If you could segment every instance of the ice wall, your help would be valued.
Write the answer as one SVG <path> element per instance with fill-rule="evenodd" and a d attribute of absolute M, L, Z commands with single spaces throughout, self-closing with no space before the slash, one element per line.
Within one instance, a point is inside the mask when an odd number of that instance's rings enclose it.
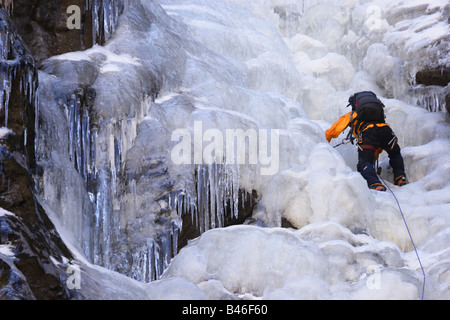
<path fill-rule="evenodd" d="M 417 85 L 411 87 L 410 94 L 412 103 L 422 107 L 431 112 L 445 112 L 447 107 L 447 97 L 450 91 L 450 87 L 434 86 L 436 85 L 431 86 Z"/>
<path fill-rule="evenodd" d="M 39 171 L 36 162 L 39 116 L 39 86 L 38 75 L 33 57 L 4 9 L 0 7 L 0 173 L 1 177 L 0 190 L 0 269 L 3 276 L 0 287 L 0 299 L 68 299 L 77 297 L 77 293 L 71 294 L 65 288 L 64 265 L 72 256 L 37 199 L 35 195 L 36 188 L 33 178 Z"/>
<path fill-rule="evenodd" d="M 235 1 L 236 6 L 217 2 L 192 1 L 188 4 L 175 1 L 161 1 L 163 7 L 171 16 L 181 19 L 191 27 L 195 38 L 213 51 L 228 58 L 245 73 L 245 84 L 255 90 L 280 92 L 301 106 L 296 118 L 288 121 L 290 129 L 283 132 L 287 144 L 282 144 L 284 168 L 274 177 L 257 183 L 257 189 L 262 195 L 253 217 L 265 222 L 283 217 L 299 228 L 324 221 L 335 221 L 355 234 L 366 233 L 379 240 L 392 241 L 402 251 L 412 251 L 411 243 L 400 215 L 390 194 L 375 194 L 366 189 L 364 182 L 355 171 L 356 151 L 350 147 L 333 151 L 316 136 L 315 128 L 308 119 L 303 118 L 303 111 L 324 129 L 346 112 L 345 107 L 349 94 L 369 88 L 382 96 L 388 106 L 387 110 L 388 120 L 400 138 L 403 147 L 411 185 L 395 192 L 408 216 L 413 235 L 419 243 L 432 242 L 435 234 L 446 233 L 448 223 L 442 208 L 448 207 L 447 186 L 439 176 L 448 177 L 448 170 L 439 171 L 439 164 L 448 163 L 448 154 L 445 150 L 448 143 L 448 125 L 444 111 L 433 114 L 402 101 L 402 98 L 409 102 L 411 85 L 418 66 L 437 61 L 447 62 L 441 43 L 448 43 L 448 26 L 445 15 L 447 2 L 419 3 L 384 3 L 318 1 L 303 12 L 295 5 L 280 1 L 269 1 L 262 3 Z M 182 276 L 203 287 L 222 287 L 221 292 L 250 292 L 238 285 L 245 280 L 232 278 L 241 267 L 249 268 L 250 261 L 244 258 L 254 250 L 251 245 L 241 252 L 229 251 L 230 255 L 219 267 L 214 264 L 218 257 L 206 248 L 208 243 L 200 240 L 187 249 L 186 259 L 198 258 L 191 268 L 170 272 L 167 276 Z M 410 300 L 421 296 L 421 273 L 411 254 L 401 255 L 414 270 L 411 278 L 398 269 L 387 278 L 404 287 L 401 296 Z M 317 283 L 313 280 L 297 287 L 289 287 L 285 296 L 301 297 L 301 291 Z M 433 250 L 421 252 L 426 258 L 426 269 L 442 270 L 432 260 Z M 385 155 L 380 159 L 384 170 L 382 177 L 389 183 L 392 179 Z M 365 297 L 387 297 L 392 288 L 384 287 L 385 291 L 364 292 Z M 256 117 L 231 98 L 234 110 Z M 429 204 L 440 208 L 436 216 L 426 218 Z M 411 40 L 399 47 L 392 39 L 404 36 Z M 299 34 L 286 32 L 286 16 L 291 16 L 289 29 L 301 30 Z M 427 21 L 437 20 L 437 24 L 425 24 L 417 30 L 414 25 L 422 20 Z M 417 162 L 418 158 L 432 160 L 432 167 Z M 212 231 L 206 237 L 223 238 L 219 231 Z M 444 283 L 437 291 L 445 296 L 448 287 Z M 242 7 L 250 11 L 261 20 L 250 18 Z M 255 246 L 266 237 L 261 235 L 251 243 Z M 330 280 L 320 275 L 312 274 L 329 285 Z M 259 103 L 258 110 L 264 115 L 265 105 Z M 291 83 L 297 84 L 297 93 L 291 92 Z M 338 286 L 344 292 L 351 292 L 350 286 L 346 288 Z M 249 284 L 256 286 L 261 275 Z M 333 297 L 327 289 L 322 296 Z M 186 266 L 186 260 L 179 257 L 181 265 Z M 434 277 L 430 289 L 439 282 Z M 264 282 L 265 290 L 270 291 L 271 286 Z M 304 143 L 300 146 L 295 144 L 296 138 Z M 283 42 L 273 28 L 279 29 Z M 359 289 L 367 289 L 361 280 Z M 380 242 L 370 249 L 384 246 Z M 420 191 L 425 189 L 433 192 L 424 194 Z M 428 227 L 422 228 L 421 219 Z M 265 271 L 274 269 L 269 264 Z M 383 266 L 393 267 L 384 261 Z M 285 14 L 296 10 L 297 14 Z M 253 260 L 261 258 L 257 253 Z M 345 297 L 358 298 L 351 294 Z"/>
<path fill-rule="evenodd" d="M 325 140 L 323 130 L 345 112 L 348 96 L 358 90 L 373 90 L 386 100 L 388 117 L 400 139 L 412 184 L 396 192 L 408 215 L 412 230 L 419 244 L 431 243 L 433 239 L 447 239 L 448 179 L 449 171 L 440 164 L 448 162 L 448 125 L 442 112 L 430 113 L 396 98 L 408 85 L 408 70 L 403 64 L 407 56 L 394 50 L 382 35 L 395 36 L 390 23 L 381 15 L 377 29 L 365 24 L 363 17 L 378 12 L 366 2 L 308 1 L 293 4 L 288 1 L 216 1 L 210 0 L 135 2 L 124 13 L 115 34 L 105 46 L 52 58 L 42 68 L 45 129 L 41 153 L 43 166 L 42 195 L 72 239 L 91 261 L 144 282 L 158 279 L 169 265 L 165 280 L 181 277 L 186 288 L 201 288 L 209 296 L 242 298 L 248 293 L 254 297 L 303 297 L 304 289 L 320 282 L 324 291 L 310 296 L 332 298 L 341 290 L 339 297 L 371 297 L 364 286 L 368 266 L 381 264 L 391 284 L 375 297 L 384 297 L 392 291 L 392 282 L 402 288 L 401 297 L 414 298 L 420 296 L 421 274 L 408 252 L 412 246 L 391 195 L 370 192 L 355 168 L 356 150 L 350 146 L 335 151 Z M 268 133 L 279 131 L 279 161 L 275 175 L 261 176 L 262 163 L 251 165 L 221 164 L 227 153 L 216 153 L 212 163 L 195 163 L 195 154 L 201 154 L 218 137 L 230 129 Z M 234 217 L 247 193 L 238 190 L 256 190 L 258 204 L 247 224 L 279 228 L 283 219 L 299 229 L 310 227 L 318 233 L 310 238 L 299 232 L 258 227 L 215 230 L 225 219 L 225 206 Z M 178 248 L 177 239 L 183 227 L 183 213 L 204 235 L 170 263 Z M 428 257 L 426 266 L 434 272 L 433 288 L 445 293 L 445 283 L 440 287 L 439 277 L 445 278 L 444 264 L 436 264 L 432 255 L 448 256 L 448 251 L 428 244 L 422 253 Z M 192 138 L 184 147 L 192 152 L 175 163 L 171 154 L 182 136 Z M 301 283 L 290 286 L 282 274 L 269 272 L 273 266 L 271 261 Z M 330 222 L 340 230 L 335 238 L 323 240 L 329 230 L 320 224 Z M 387 160 L 382 157 L 383 176 L 390 184 L 392 179 Z M 289 269 L 290 253 L 296 254 L 298 269 Z M 213 261 L 224 252 L 223 270 Z M 96 99 L 84 108 L 82 102 L 94 93 Z M 245 271 L 256 260 L 261 270 Z M 326 260 L 323 265 L 314 259 L 314 252 Z M 427 215 L 430 206 L 438 210 L 435 215 Z M 326 275 L 327 268 L 338 271 L 332 275 Z M 246 277 L 250 279 L 244 287 L 239 284 Z M 350 293 L 356 286 L 361 295 Z M 435 2 L 431 8 L 446 6 Z M 238 239 L 247 245 L 240 249 Z M 271 239 L 278 245 L 270 248 Z M 281 253 L 273 260 L 273 252 Z"/>
<path fill-rule="evenodd" d="M 170 166 L 171 132 L 184 126 L 183 119 L 173 115 L 193 107 L 180 105 L 164 97 L 155 101 L 161 91 L 178 91 L 185 64 L 206 64 L 201 67 L 207 78 L 209 65 L 218 61 L 224 66 L 225 61 L 189 44 L 180 25 L 175 23 L 155 4 L 137 5 L 122 16 L 124 26 L 116 30 L 115 39 L 103 47 L 97 46 L 87 51 L 62 55 L 43 62 L 40 77 L 43 83 L 42 96 L 43 135 L 40 142 L 40 161 L 43 171 L 40 181 L 41 196 L 49 209 L 67 230 L 66 235 L 90 261 L 143 281 L 157 280 L 178 250 L 178 236 L 182 228 L 182 215 L 189 215 L 199 233 L 224 224 L 228 216 L 237 218 L 240 204 L 248 203 L 247 192 L 240 190 L 237 167 L 212 166 L 184 167 Z M 184 43 L 189 53 L 174 49 Z M 187 54 L 195 56 L 186 62 Z M 225 77 L 217 72 L 216 77 Z"/>
<path fill-rule="evenodd" d="M 209 232 L 194 242 L 177 256 L 169 267 L 163 278 L 168 279 L 180 277 L 195 283 L 211 297 L 218 299 L 226 299 L 234 294 L 245 299 L 293 300 L 302 299 L 354 299 L 382 299 L 387 296 L 391 299 L 416 299 L 420 297 L 420 292 L 417 287 L 418 282 L 413 273 L 400 271 L 408 263 L 402 257 L 398 249 L 390 243 L 378 243 L 366 235 L 355 235 L 336 223 L 321 223 L 308 226 L 297 231 L 285 229 L 242 226 Z"/>
<path fill-rule="evenodd" d="M 386 1 L 369 2 L 349 1 L 299 1 L 294 4 L 290 1 L 267 1 L 260 4 L 234 1 L 249 9 L 257 16 L 271 22 L 278 28 L 293 52 L 297 67 L 301 72 L 326 78 L 336 90 L 344 90 L 356 70 L 359 82 L 367 72 L 385 96 L 402 99 L 430 110 L 434 110 L 436 106 L 434 100 L 448 93 L 448 88 L 435 88 L 424 88 L 416 87 L 415 76 L 421 70 L 448 68 L 449 27 L 447 22 L 449 9 L 447 1 L 434 1 L 430 2 L 412 1 L 405 3 Z M 315 85 L 328 90 L 333 90 L 325 83 L 319 82 L 316 76 Z M 445 106 L 445 100 L 439 99 L 439 108 Z M 333 67 L 324 68 L 327 63 Z M 292 31 L 286 33 L 286 28 Z"/>
<path fill-rule="evenodd" d="M 25 152 L 27 159 L 27 164 L 34 169 L 35 145 L 35 140 L 38 134 L 38 123 L 39 101 L 38 88 L 39 84 L 36 70 L 32 56 L 25 44 L 18 35 L 12 22 L 7 13 L 4 9 L 0 9 L 0 60 L 1 64 L 0 87 L 0 124 L 2 128 L 11 128 L 19 140 L 13 148 Z"/>
<path fill-rule="evenodd" d="M 88 10 L 92 12 L 92 39 L 94 39 L 94 43 L 103 43 L 110 39 L 114 33 L 114 32 L 117 27 L 120 15 L 123 11 L 126 4 L 127 0 L 86 0 L 85 11 Z"/>

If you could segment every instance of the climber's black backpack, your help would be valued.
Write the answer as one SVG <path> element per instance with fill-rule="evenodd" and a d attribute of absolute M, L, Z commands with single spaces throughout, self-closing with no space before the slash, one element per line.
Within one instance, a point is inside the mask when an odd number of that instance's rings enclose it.
<path fill-rule="evenodd" d="M 383 123 L 385 120 L 384 108 L 384 104 L 378 99 L 375 93 L 368 91 L 356 93 L 349 98 L 349 106 L 352 105 L 352 110 L 357 112 L 358 115 L 356 119 L 360 121 L 369 122 Z"/>

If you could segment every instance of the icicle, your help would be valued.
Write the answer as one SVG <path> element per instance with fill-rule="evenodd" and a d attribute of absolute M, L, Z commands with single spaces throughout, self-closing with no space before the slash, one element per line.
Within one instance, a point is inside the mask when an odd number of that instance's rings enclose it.
<path fill-rule="evenodd" d="M 202 167 L 198 164 L 197 171 L 197 208 L 198 210 L 197 215 L 198 213 L 197 220 L 197 226 L 201 233 L 205 232 L 204 231 L 202 226 L 203 226 L 202 222 L 204 217 L 203 216 L 203 208 L 202 204 L 203 202 L 203 182 L 202 177 L 203 179 L 202 171 Z"/>
<path fill-rule="evenodd" d="M 94 234 L 95 238 L 93 242 L 93 263 L 99 265 L 100 265 L 101 261 L 101 251 L 100 246 L 101 240 L 101 236 L 100 232 L 101 228 L 101 224 L 100 213 L 101 209 L 100 205 L 101 193 L 99 192 L 98 191 L 95 197 L 95 201 L 96 205 L 94 215 L 95 216 L 94 223 L 94 229 L 92 234 Z"/>
<path fill-rule="evenodd" d="M 87 182 L 88 170 L 88 163 L 90 162 L 89 157 L 90 151 L 89 153 L 90 147 L 90 127 L 89 120 L 90 122 L 88 110 L 84 109 L 83 111 L 81 131 L 82 139 L 81 138 L 82 150 L 82 162 L 81 173 L 86 182 Z"/>
<path fill-rule="evenodd" d="M 7 129 L 10 119 L 11 107 L 19 107 L 23 109 L 24 118 L 22 124 L 22 129 L 25 134 L 24 139 L 24 146 L 30 143 L 27 138 L 26 134 L 32 133 L 33 128 L 35 132 L 34 150 L 35 152 L 37 147 L 38 129 L 39 105 L 38 96 L 38 79 L 33 59 L 20 37 L 16 34 L 9 17 L 2 8 L 0 11 L 0 63 L 1 67 L 0 74 L 0 108 L 3 112 L 4 116 L 4 125 Z M 12 0 L 2 0 L 1 5 L 11 13 L 14 6 Z M 32 123 L 28 117 L 34 113 L 34 128 Z M 20 93 L 20 101 L 16 95 L 14 98 L 12 94 L 17 95 L 15 94 Z M 31 155 L 32 159 L 35 157 Z"/>
<path fill-rule="evenodd" d="M 153 244 L 154 266 L 154 278 L 155 280 L 159 279 L 160 275 L 162 274 L 161 257 L 159 247 L 157 243 L 155 242 L 153 242 L 154 246 Z"/>
<path fill-rule="evenodd" d="M 446 108 L 446 98 L 445 100 L 446 92 L 446 87 L 434 86 L 427 86 L 419 85 L 411 88 L 410 89 L 411 103 L 416 104 L 431 112 L 443 112 Z"/>
<path fill-rule="evenodd" d="M 225 209 L 223 203 L 223 180 L 219 178 L 223 175 L 223 171 L 219 169 L 224 167 L 222 166 L 218 168 L 216 165 L 215 175 L 214 180 L 215 178 L 216 184 L 215 197 L 216 215 L 218 223 L 217 227 L 220 228 L 224 227 L 225 223 L 225 216 L 224 218 Z"/>
<path fill-rule="evenodd" d="M 152 239 L 151 242 L 149 244 L 148 250 L 149 254 L 148 258 L 149 262 L 149 279 L 150 281 L 154 281 L 157 280 L 156 269 L 156 259 L 155 255 L 156 251 L 154 242 Z"/>
<path fill-rule="evenodd" d="M 191 221 L 196 221 L 200 234 L 212 228 L 223 227 L 224 225 L 226 212 L 230 212 L 230 217 L 238 218 L 240 197 L 239 174 L 239 170 L 238 166 L 219 165 L 215 163 L 214 164 L 205 166 L 197 165 L 196 172 L 197 210 L 191 209 L 193 216 Z"/>
<path fill-rule="evenodd" d="M 34 85 L 35 83 L 33 90 L 35 92 L 34 96 L 34 100 L 35 114 L 35 139 L 34 144 L 35 152 L 36 154 L 38 149 L 39 135 L 39 116 L 40 112 L 39 105 L 39 97 L 38 82 L 37 84 L 38 79 L 36 76 L 36 80 L 34 81 Z M 26 138 L 26 133 L 25 136 Z"/>
<path fill-rule="evenodd" d="M 192 225 L 197 225 L 198 223 L 198 212 L 196 204 L 193 202 L 192 201 L 190 211 L 192 223 Z"/>
<path fill-rule="evenodd" d="M 1 4 L 6 11 L 7 11 L 9 15 L 12 15 L 14 10 L 14 1 L 12 0 L 1 0 Z"/>
<path fill-rule="evenodd" d="M 150 253 L 150 247 L 149 249 L 148 247 L 143 250 L 142 265 L 141 269 L 142 275 L 142 280 L 146 281 L 144 282 L 149 282 L 150 278 L 150 263 L 149 259 Z"/>
<path fill-rule="evenodd" d="M 96 0 L 93 0 L 90 5 L 91 5 L 92 15 L 93 20 L 92 21 L 92 35 L 95 43 L 99 37 L 100 30 L 99 29 L 99 15 L 98 17 L 99 12 L 98 8 L 98 4 Z"/>
<path fill-rule="evenodd" d="M 105 42 L 111 38 L 117 26 L 119 20 L 119 16 L 125 5 L 125 0 L 86 0 L 85 6 L 85 10 L 92 10 L 92 35 L 95 43 L 100 43 Z"/>
<path fill-rule="evenodd" d="M 205 193 L 203 200 L 204 220 L 203 225 L 204 223 L 204 231 L 206 231 L 210 230 L 210 226 L 211 214 L 209 206 L 210 198 L 210 182 L 208 175 L 209 167 L 205 167 L 203 171 L 203 180 L 205 184 L 206 184 L 204 189 Z"/>
<path fill-rule="evenodd" d="M 239 171 L 237 167 L 237 165 L 231 172 L 232 176 L 233 186 L 233 196 L 232 196 L 234 208 L 234 216 L 237 220 L 238 217 L 239 211 L 239 183 L 240 179 L 239 175 Z"/>
<path fill-rule="evenodd" d="M 74 143 L 75 137 L 74 129 L 75 125 L 75 111 L 76 105 L 75 107 L 76 95 L 72 93 L 71 97 L 68 102 L 68 105 L 66 105 L 69 117 L 69 130 L 68 135 L 69 133 L 69 139 L 68 152 L 70 160 L 75 164 L 75 152 L 74 148 L 75 142 Z"/>
<path fill-rule="evenodd" d="M 169 264 L 171 260 L 172 256 L 172 251 L 171 232 L 171 228 L 170 230 L 166 230 L 159 236 L 160 248 L 162 255 L 162 268 L 161 273 L 164 271 Z"/>
<path fill-rule="evenodd" d="M 8 75 L 8 79 L 4 79 L 3 82 L 3 89 L 2 87 L 3 95 L 3 104 L 5 116 L 5 126 L 7 129 L 8 121 L 9 105 L 11 90 L 11 85 L 12 79 L 10 75 Z"/>
<path fill-rule="evenodd" d="M 172 235 L 171 233 L 172 239 L 172 258 L 177 254 L 178 250 L 178 242 L 179 232 L 182 228 L 182 226 L 181 222 L 179 223 L 176 222 L 178 221 L 173 221 L 172 224 Z"/>
<path fill-rule="evenodd" d="M 103 4 L 103 14 L 102 12 L 103 17 L 103 21 L 104 27 L 103 27 L 105 35 L 104 34 L 105 39 L 109 39 L 112 30 L 111 23 L 113 23 L 113 21 L 109 21 L 112 19 L 111 14 L 111 4 L 115 5 L 115 1 L 111 0 L 112 1 L 107 1 L 107 4 Z"/>
<path fill-rule="evenodd" d="M 10 50 L 9 39 L 8 30 L 9 29 L 5 28 L 0 32 L 0 48 L 1 60 L 7 60 Z"/>
<path fill-rule="evenodd" d="M 141 281 L 150 281 L 152 271 L 151 266 L 151 259 L 153 251 L 153 245 L 152 241 L 148 240 L 147 242 L 147 246 L 142 247 L 132 253 L 132 259 L 134 263 L 131 268 L 131 277 L 136 280 Z"/>
<path fill-rule="evenodd" d="M 180 194 L 179 197 L 181 197 L 182 200 L 180 202 L 179 200 L 176 207 L 177 209 L 177 213 L 178 217 L 181 217 L 183 213 L 183 209 L 186 208 L 185 205 L 186 197 L 184 193 Z"/>
<path fill-rule="evenodd" d="M 78 96 L 75 97 L 74 111 L 73 109 L 74 115 L 74 124 L 73 122 L 74 130 L 74 135 L 73 139 L 75 144 L 74 146 L 75 152 L 75 162 L 76 168 L 80 173 L 81 171 L 81 161 L 82 163 L 81 156 L 81 131 L 80 110 L 80 104 L 81 104 Z"/>
<path fill-rule="evenodd" d="M 110 238 L 112 238 L 111 225 L 112 225 L 111 212 L 112 211 L 110 197 L 109 186 L 109 182 L 111 179 L 110 173 L 103 170 L 98 172 L 97 181 L 97 189 L 96 206 L 95 217 L 96 217 L 94 234 L 98 236 L 95 242 L 95 259 L 94 263 L 102 265 L 109 268 L 109 263 L 112 251 Z"/>

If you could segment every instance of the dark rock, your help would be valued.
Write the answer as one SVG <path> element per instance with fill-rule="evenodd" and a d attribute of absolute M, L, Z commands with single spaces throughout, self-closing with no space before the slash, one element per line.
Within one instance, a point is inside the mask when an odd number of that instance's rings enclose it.
<path fill-rule="evenodd" d="M 237 217 L 232 214 L 231 209 L 232 207 L 231 200 L 228 200 L 228 204 L 226 208 L 224 224 L 224 227 L 228 227 L 230 226 L 244 224 L 244 222 L 252 216 L 253 210 L 256 205 L 257 193 L 254 189 L 251 194 L 245 190 L 241 189 L 239 190 L 238 213 Z M 182 213 L 182 229 L 179 234 L 178 241 L 178 252 L 189 243 L 187 242 L 200 236 L 201 234 L 196 221 L 193 221 L 191 214 L 186 212 L 183 208 Z M 218 225 L 218 221 L 216 221 L 216 225 Z M 244 193 L 247 194 L 243 197 Z"/>
<path fill-rule="evenodd" d="M 38 79 L 34 60 L 30 51 L 19 35 L 11 20 L 4 9 L 0 9 L 0 32 L 3 36 L 6 45 L 8 49 L 3 51 L 4 56 L 0 57 L 0 77 L 1 81 L 0 88 L 2 94 L 5 98 L 4 103 L 0 111 L 0 121 L 1 125 L 11 129 L 14 134 L 8 140 L 8 146 L 12 152 L 17 151 L 25 156 L 28 167 L 33 168 L 35 163 L 35 136 L 36 118 Z"/>
<path fill-rule="evenodd" d="M 19 32 L 24 40 L 28 45 L 34 57 L 38 63 L 52 56 L 75 51 L 85 50 L 92 47 L 95 43 L 104 44 L 107 39 L 109 32 L 103 29 L 103 6 L 108 4 L 112 1 L 114 2 L 114 10 L 118 10 L 120 14 L 123 10 L 123 6 L 122 1 L 117 0 L 100 1 L 92 0 L 91 4 L 96 2 L 99 9 L 97 13 L 97 19 L 99 28 L 98 32 L 93 25 L 93 12 L 84 0 L 14 0 L 14 9 L 11 15 L 13 20 L 16 25 Z M 68 20 L 72 13 L 67 13 L 68 6 L 79 6 L 81 13 L 81 22 L 80 29 L 72 28 L 68 28 Z M 110 21 L 109 25 L 115 23 Z"/>
<path fill-rule="evenodd" d="M 0 207 L 15 215 L 4 214 L 0 216 L 0 245 L 8 245 L 12 248 L 14 255 L 9 261 L 0 260 L 0 298 L 11 299 L 21 298 L 26 299 L 34 298 L 39 299 L 69 299 L 70 295 L 66 288 L 64 278 L 64 262 L 73 259 L 72 255 L 59 236 L 54 226 L 33 194 L 33 182 L 26 168 L 22 167 L 7 150 L 3 148 L 1 153 L 0 164 L 2 179 L 0 186 Z"/>
<path fill-rule="evenodd" d="M 422 84 L 426 86 L 430 86 L 433 85 L 445 87 L 446 86 L 450 83 L 450 69 L 445 69 L 443 68 L 441 69 L 423 70 L 418 72 L 416 75 L 416 80 L 417 84 Z"/>
<path fill-rule="evenodd" d="M 447 87 L 445 94 L 445 102 L 447 111 L 450 113 L 450 89 L 449 83 L 450 85 L 450 69 L 442 68 L 438 68 L 436 69 L 432 69 L 419 71 L 416 75 L 416 83 L 420 85 L 429 86 L 434 86 Z"/>
<path fill-rule="evenodd" d="M 73 87 L 84 86 L 89 85 L 93 85 L 99 73 L 98 67 L 92 62 L 87 60 L 76 61 L 66 60 L 49 59 L 45 61 L 40 65 L 39 69 L 45 72 L 45 73 L 53 75 L 59 79 L 64 83 L 72 84 Z"/>
<path fill-rule="evenodd" d="M 299 229 L 297 228 L 287 219 L 283 217 L 282 216 L 281 225 L 284 228 Z"/>
<path fill-rule="evenodd" d="M 32 300 L 36 298 L 33 294 L 28 284 L 26 279 L 22 273 L 16 268 L 12 262 L 5 259 L 0 256 L 0 300 L 4 299 L 11 300 Z"/>
<path fill-rule="evenodd" d="M 51 56 L 73 51 L 85 50 L 93 45 L 92 36 L 92 32 L 83 32 L 92 29 L 92 19 L 89 18 L 90 11 L 84 16 L 82 29 L 69 29 L 67 26 L 67 20 L 70 15 L 66 13 L 67 9 L 70 5 L 78 5 L 82 11 L 85 5 L 85 0 L 14 0 L 14 10 L 12 14 L 12 18 L 19 32 L 30 48 L 37 62 L 42 61 Z"/>
<path fill-rule="evenodd" d="M 446 96 L 446 100 L 445 98 L 446 104 L 446 108 L 448 113 L 450 113 L 450 94 L 449 92 Z"/>
<path fill-rule="evenodd" d="M 61 239 L 52 223 L 37 200 L 34 193 L 35 188 L 31 173 L 36 167 L 35 147 L 38 79 L 33 57 L 19 35 L 5 10 L 0 9 L 0 31 L 8 50 L 3 50 L 0 62 L 2 79 L 0 82 L 2 95 L 5 99 L 0 114 L 0 122 L 9 129 L 9 133 L 0 137 L 0 245 L 10 247 L 11 255 L 0 254 L 0 299 L 67 299 L 72 297 L 65 287 L 64 264 L 72 259 L 72 255 Z"/>

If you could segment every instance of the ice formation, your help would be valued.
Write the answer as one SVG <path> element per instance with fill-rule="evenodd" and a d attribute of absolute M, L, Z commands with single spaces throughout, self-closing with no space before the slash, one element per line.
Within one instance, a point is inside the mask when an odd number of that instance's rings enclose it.
<path fill-rule="evenodd" d="M 39 74 L 42 123 L 38 156 L 44 173 L 40 179 L 40 196 L 68 243 L 84 257 L 85 296 L 96 296 L 92 278 L 110 289 L 102 293 L 102 298 L 134 297 L 216 299 L 236 298 L 294 299 L 420 299 L 423 278 L 403 222 L 391 194 L 369 191 L 356 169 L 356 150 L 352 145 L 336 149 L 325 141 L 324 130 L 346 111 L 348 96 L 359 90 L 374 90 L 385 101 L 387 118 L 401 141 L 410 184 L 402 189 L 393 188 L 405 212 L 427 274 L 425 299 L 450 298 L 449 259 L 450 153 L 448 115 L 441 108 L 432 113 L 414 104 L 410 80 L 421 66 L 437 61 L 448 66 L 448 1 L 347 1 L 260 1 L 185 0 L 133 1 L 127 5 L 114 34 L 104 46 L 54 57 L 44 62 Z M 221 154 L 213 133 L 221 132 L 225 137 L 227 130 L 279 131 L 279 160 L 277 174 L 261 176 L 262 158 L 252 164 L 222 163 L 227 154 Z M 194 141 L 185 150 L 215 151 L 212 163 L 176 163 L 170 155 L 181 140 L 173 132 L 194 135 L 198 121 L 210 135 Z M 221 228 L 226 205 L 235 216 L 240 197 L 256 189 L 258 206 L 244 226 Z M 181 216 L 187 213 L 203 234 L 177 254 L 177 237 L 182 227 Z M 391 172 L 384 154 L 380 161 L 384 178 L 391 187 Z M 280 228 L 284 219 L 297 230 Z M 420 93 L 417 103 L 429 98 Z M 116 17 L 111 6 L 107 14 Z"/>
<path fill-rule="evenodd" d="M 85 10 L 89 10 L 92 11 L 92 37 L 95 43 L 103 43 L 111 38 L 117 26 L 119 19 L 119 17 L 124 8 L 125 0 L 86 0 Z"/>
<path fill-rule="evenodd" d="M 23 144 L 27 149 L 27 145 L 32 147 L 34 153 L 35 144 L 38 134 L 39 95 L 38 90 L 39 83 L 33 57 L 22 40 L 18 35 L 6 11 L 0 8 L 0 64 L 1 68 L 0 73 L 0 110 L 2 117 L 0 125 L 4 128 L 8 128 L 10 115 L 20 113 L 20 120 L 15 124 L 15 133 L 23 137 Z M 6 4 L 12 8 L 12 1 Z M 29 158 L 34 158 L 34 155 L 28 154 Z M 10 110 L 13 106 L 17 110 Z M 22 127 L 19 130 L 16 126 Z M 16 87 L 16 92 L 12 91 Z"/>
<path fill-rule="evenodd" d="M 14 1 L 12 0 L 2 0 L 0 4 L 1 4 L 6 11 L 10 14 L 13 12 L 14 8 Z"/>

